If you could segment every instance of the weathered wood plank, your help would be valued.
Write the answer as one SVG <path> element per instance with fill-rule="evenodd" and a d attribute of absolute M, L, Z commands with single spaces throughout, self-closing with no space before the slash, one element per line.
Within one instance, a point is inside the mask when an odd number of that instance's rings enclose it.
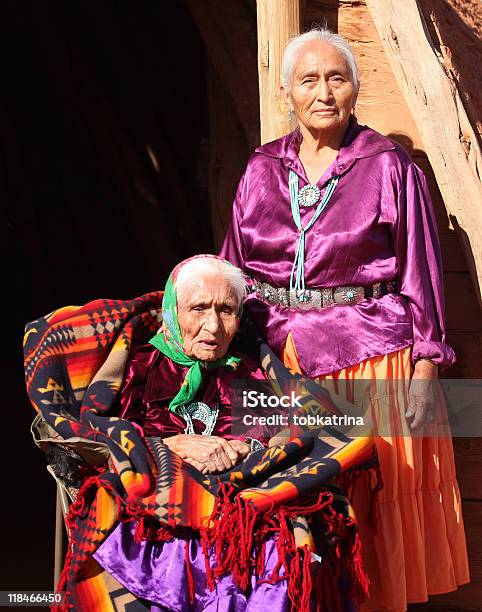
<path fill-rule="evenodd" d="M 240 120 L 251 148 L 259 146 L 259 128 L 258 89 L 256 79 L 256 23 L 248 5 L 242 1 L 210 0 L 189 0 L 188 4 L 192 15 L 206 46 L 207 53 L 230 98 L 232 105 Z"/>
<path fill-rule="evenodd" d="M 453 441 L 455 458 L 457 473 L 457 478 L 462 498 L 465 500 L 482 500 L 482 480 L 481 476 L 482 456 L 482 438 L 455 438 Z"/>
<path fill-rule="evenodd" d="M 432 41 L 443 58 L 445 69 L 450 71 L 451 77 L 455 81 L 472 124 L 482 139 L 482 89 L 480 85 L 480 71 L 482 64 L 482 2 L 478 0 L 422 0 L 420 4 Z"/>
<path fill-rule="evenodd" d="M 257 5 L 258 35 L 258 64 L 260 107 L 261 139 L 262 144 L 280 137 L 289 132 L 292 128 L 288 120 L 286 103 L 280 90 L 281 78 L 281 63 L 284 47 L 287 41 L 300 32 L 300 19 L 299 0 L 258 0 Z"/>
<path fill-rule="evenodd" d="M 470 277 L 468 273 L 446 273 L 444 276 L 446 300 L 446 321 L 447 329 L 455 331 L 470 331 L 476 333 L 481 330 L 481 313 L 476 299 L 472 289 L 472 285 Z"/>
<path fill-rule="evenodd" d="M 209 196 L 211 212 L 211 221 L 215 246 L 217 251 L 221 247 L 231 216 L 231 207 L 235 194 L 238 182 L 250 153 L 248 143 L 240 122 L 225 90 L 224 83 L 218 76 L 210 61 L 207 66 L 208 74 L 208 90 L 210 125 L 209 154 Z"/>
<path fill-rule="evenodd" d="M 425 155 L 413 157 L 415 162 L 422 170 L 425 174 L 434 205 L 440 240 L 443 262 L 443 267 L 445 272 L 468 272 L 469 269 L 460 239 L 460 238 L 451 223 L 445 207 L 430 163 Z M 470 293 L 473 299 L 473 288 L 470 288 Z"/>
<path fill-rule="evenodd" d="M 436 55 L 416 0 L 367 0 L 368 7 L 401 90 L 410 108 L 436 176 L 448 212 L 456 218 L 461 232 L 478 299 L 482 300 L 482 193 L 480 178 L 482 171 L 482 156 L 476 135 L 465 112 L 455 84 L 443 70 L 443 65 Z"/>
<path fill-rule="evenodd" d="M 482 379 L 482 362 L 481 358 L 482 350 L 482 331 L 476 333 L 469 331 L 456 331 L 448 329 L 447 332 L 447 342 L 455 350 L 457 357 L 457 362 L 446 372 L 445 377 L 450 378 L 463 378 Z M 463 317 L 463 312 L 459 315 Z"/>

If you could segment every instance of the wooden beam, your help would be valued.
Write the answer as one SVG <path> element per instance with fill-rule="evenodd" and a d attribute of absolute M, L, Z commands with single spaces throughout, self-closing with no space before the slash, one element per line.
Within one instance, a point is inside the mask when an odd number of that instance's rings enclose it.
<path fill-rule="evenodd" d="M 458 482 L 461 495 L 464 500 L 482 500 L 482 481 L 480 477 L 480 471 L 482 464 L 482 438 L 478 437 L 472 438 L 456 438 L 453 440 Z"/>
<path fill-rule="evenodd" d="M 447 210 L 459 232 L 472 276 L 479 302 L 482 303 L 482 188 L 481 184 L 482 156 L 477 137 L 464 109 L 455 83 L 444 69 L 443 62 L 436 52 L 416 0 L 366 0 L 369 9 L 396 78 L 413 116 L 432 167 Z"/>
<path fill-rule="evenodd" d="M 207 70 L 208 82 L 208 93 L 210 124 L 209 147 L 209 196 L 211 212 L 211 223 L 216 253 L 221 246 L 231 219 L 232 205 L 236 191 L 237 185 L 245 167 L 252 149 L 248 144 L 246 136 L 224 86 L 224 81 L 220 79 L 212 63 L 208 62 Z"/>
<path fill-rule="evenodd" d="M 217 73 L 242 125 L 251 149 L 259 145 L 259 129 L 258 96 L 256 80 L 256 23 L 248 4 L 240 0 L 188 0 L 188 5 L 196 25 L 205 44 L 208 57 Z"/>
<path fill-rule="evenodd" d="M 257 0 L 258 44 L 258 65 L 260 106 L 261 144 L 281 137 L 293 129 L 288 120 L 286 106 L 280 92 L 281 78 L 281 61 L 285 44 L 292 37 L 300 33 L 300 15 L 299 0 Z"/>

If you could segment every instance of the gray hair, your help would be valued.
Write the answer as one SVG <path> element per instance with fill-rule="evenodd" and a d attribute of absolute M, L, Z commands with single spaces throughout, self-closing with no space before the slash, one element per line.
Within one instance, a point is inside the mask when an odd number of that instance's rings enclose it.
<path fill-rule="evenodd" d="M 236 296 L 238 307 L 242 304 L 245 288 L 245 279 L 242 271 L 226 261 L 212 257 L 193 258 L 180 269 L 175 282 L 176 291 L 178 303 L 185 301 L 196 282 L 204 277 L 222 276 L 232 288 Z"/>
<path fill-rule="evenodd" d="M 289 93 L 291 88 L 294 68 L 301 50 L 308 43 L 314 41 L 320 41 L 331 45 L 341 53 L 347 62 L 351 72 L 352 80 L 358 93 L 360 85 L 358 67 L 352 50 L 348 42 L 341 36 L 333 32 L 325 27 L 312 29 L 289 40 L 285 48 L 282 63 L 282 84 L 285 90 Z"/>

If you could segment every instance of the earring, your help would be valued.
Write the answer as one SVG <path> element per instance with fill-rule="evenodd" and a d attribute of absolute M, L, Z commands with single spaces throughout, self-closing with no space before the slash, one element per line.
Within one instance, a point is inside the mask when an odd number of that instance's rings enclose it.
<path fill-rule="evenodd" d="M 293 110 L 289 110 L 288 113 L 288 121 L 291 122 L 293 120 L 294 116 L 294 112 Z"/>

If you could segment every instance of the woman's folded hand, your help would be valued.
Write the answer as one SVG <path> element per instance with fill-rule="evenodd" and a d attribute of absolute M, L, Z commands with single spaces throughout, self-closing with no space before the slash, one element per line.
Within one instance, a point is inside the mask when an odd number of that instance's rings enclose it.
<path fill-rule="evenodd" d="M 181 434 L 163 439 L 163 441 L 172 451 L 203 473 L 216 473 L 225 471 L 231 468 L 247 455 L 250 449 L 249 445 L 238 440 L 233 440 L 229 441 L 216 436 L 211 436 Z"/>
<path fill-rule="evenodd" d="M 249 444 L 240 440 L 233 439 L 229 441 L 229 445 L 238 453 L 238 458 L 235 464 L 236 464 L 243 459 L 249 454 L 251 448 Z"/>
<path fill-rule="evenodd" d="M 405 415 L 411 431 L 417 431 L 422 429 L 426 425 L 434 420 L 434 414 L 436 407 L 436 394 L 435 389 L 438 376 L 438 366 L 428 360 L 422 359 L 416 362 L 414 372 L 410 384 L 408 400 L 408 408 Z"/>

